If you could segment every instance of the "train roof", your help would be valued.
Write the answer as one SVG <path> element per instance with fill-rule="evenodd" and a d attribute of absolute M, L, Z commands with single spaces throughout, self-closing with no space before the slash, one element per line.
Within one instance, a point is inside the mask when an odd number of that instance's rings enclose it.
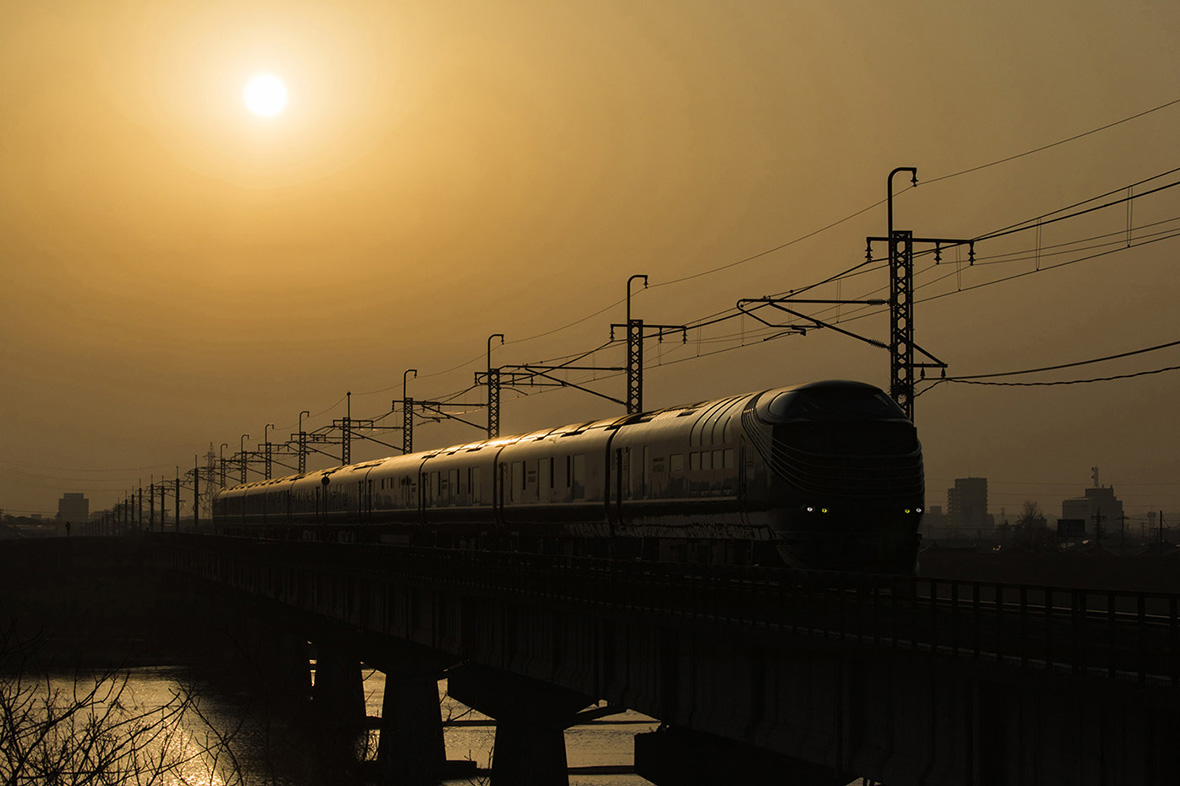
<path fill-rule="evenodd" d="M 338 472 L 350 473 L 378 468 L 391 469 L 403 461 L 421 462 L 431 458 L 506 447 L 531 441 L 571 438 L 598 430 L 614 429 L 629 425 L 670 423 L 676 419 L 700 415 L 694 429 L 716 428 L 745 409 L 744 403 L 753 401 L 760 418 L 767 422 L 779 422 L 782 418 L 791 419 L 800 401 L 822 405 L 852 394 L 861 400 L 866 413 L 874 417 L 905 418 L 904 413 L 882 390 L 868 383 L 845 380 L 823 380 L 685 404 L 621 416 L 573 423 L 523 434 L 500 437 L 382 458 L 345 466 L 332 467 L 274 479 L 253 481 L 220 490 L 219 494 L 246 493 L 270 485 L 291 484 L 313 478 L 317 482 Z"/>

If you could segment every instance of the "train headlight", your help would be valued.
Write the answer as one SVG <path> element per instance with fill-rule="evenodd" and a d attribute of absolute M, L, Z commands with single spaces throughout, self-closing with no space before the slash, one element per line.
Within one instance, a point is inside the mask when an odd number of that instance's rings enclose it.
<path fill-rule="evenodd" d="M 825 514 L 829 512 L 829 510 L 827 507 L 823 507 L 822 509 L 821 507 L 821 513 L 823 513 Z"/>
<path fill-rule="evenodd" d="M 811 513 L 812 514 L 815 510 L 814 506 L 810 506 L 810 505 L 805 507 L 806 512 Z"/>

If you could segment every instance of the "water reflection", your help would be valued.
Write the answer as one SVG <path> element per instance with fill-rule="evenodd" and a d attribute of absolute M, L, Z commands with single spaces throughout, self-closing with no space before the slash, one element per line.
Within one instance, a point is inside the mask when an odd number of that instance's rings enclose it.
<path fill-rule="evenodd" d="M 176 786 L 307 786 L 329 784 L 348 786 L 376 783 L 375 763 L 378 737 L 376 728 L 334 736 L 310 712 L 274 707 L 244 689 L 228 688 L 225 684 L 193 676 L 185 667 L 139 668 L 116 675 L 123 692 L 107 697 L 101 705 L 114 701 L 126 717 L 135 717 L 156 730 L 140 739 L 145 757 L 155 777 L 123 778 L 99 781 L 105 783 L 134 782 Z M 633 765 L 633 735 L 654 729 L 656 722 L 630 711 L 565 732 L 571 786 L 650 786 L 650 782 L 637 775 L 617 771 Z M 488 783 L 495 732 L 492 720 L 445 695 L 446 681 L 440 682 L 440 702 L 448 759 L 472 761 L 477 769 L 467 775 L 442 781 L 445 786 L 469 786 Z M 380 715 L 386 683 L 382 672 L 366 670 L 364 683 L 367 712 L 372 719 Z M 71 672 L 52 675 L 54 684 L 72 691 L 77 675 Z M 122 727 L 127 734 L 134 730 L 134 724 Z"/>
<path fill-rule="evenodd" d="M 375 762 L 379 731 L 375 728 L 342 735 L 333 735 L 308 712 L 274 707 L 243 689 L 228 688 L 225 684 L 193 676 L 187 669 L 179 667 L 138 668 L 118 675 L 123 690 L 118 702 L 127 713 L 157 723 L 158 733 L 143 742 L 143 753 L 158 771 L 158 776 L 141 782 L 177 786 L 306 786 L 325 784 L 356 785 L 376 782 Z M 578 773 L 578 768 L 631 767 L 633 734 L 652 729 L 656 723 L 632 712 L 566 732 L 571 786 L 647 786 L 649 782 L 634 774 Z M 447 786 L 466 786 L 488 782 L 495 731 L 492 720 L 445 695 L 445 680 L 441 686 L 440 709 L 445 723 L 444 734 L 449 759 L 472 762 L 476 769 L 466 776 L 442 781 Z M 384 693 L 384 674 L 366 669 L 364 682 L 367 713 L 373 719 L 380 714 Z M 55 686 L 74 686 L 75 673 L 51 674 Z"/>

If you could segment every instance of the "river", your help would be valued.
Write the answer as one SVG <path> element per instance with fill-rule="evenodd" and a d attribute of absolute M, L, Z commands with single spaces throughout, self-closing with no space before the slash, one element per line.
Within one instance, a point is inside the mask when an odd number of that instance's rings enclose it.
<path fill-rule="evenodd" d="M 307 726 L 288 714 L 267 712 L 245 692 L 231 694 L 222 686 L 192 678 L 184 667 L 157 667 L 128 670 L 123 703 L 137 712 L 152 714 L 176 705 L 178 696 L 189 698 L 189 705 L 168 736 L 173 758 L 184 762 L 163 781 L 168 784 L 200 786 L 318 786 L 332 779 L 327 771 L 338 768 L 323 753 Z M 637 775 L 617 772 L 631 767 L 633 735 L 656 728 L 657 722 L 631 711 L 569 730 L 565 734 L 571 786 L 647 786 L 650 782 Z M 466 786 L 488 782 L 495 730 L 491 720 L 445 695 L 446 681 L 441 682 L 440 711 L 444 720 L 455 719 L 459 722 L 443 727 L 448 759 L 473 762 L 477 770 L 469 776 L 444 780 L 445 786 Z M 364 687 L 368 715 L 380 716 L 385 678 L 381 672 L 366 669 Z M 374 729 L 358 747 L 375 757 L 377 733 Z M 72 672 L 52 675 L 59 687 L 75 681 Z M 612 769 L 610 773 L 578 772 L 589 767 Z M 373 782 L 363 775 L 344 781 L 361 784 Z"/>
<path fill-rule="evenodd" d="M 130 713 L 150 721 L 170 713 L 145 747 L 151 761 L 167 761 L 166 774 L 154 780 L 139 780 L 161 786 L 361 786 L 375 783 L 375 765 L 359 771 L 350 763 L 359 755 L 371 762 L 375 759 L 378 733 L 374 730 L 355 738 L 344 746 L 325 746 L 321 730 L 296 713 L 268 711 L 248 691 L 227 689 L 224 684 L 193 677 L 186 666 L 141 667 L 117 673 L 115 682 L 124 685 L 119 701 Z M 633 735 L 655 729 L 659 722 L 634 712 L 627 712 L 566 730 L 565 737 L 570 786 L 651 786 L 649 781 L 629 771 L 633 764 Z M 473 763 L 473 770 L 441 782 L 447 786 L 481 786 L 488 783 L 495 732 L 493 721 L 447 696 L 445 680 L 440 683 L 440 705 L 448 760 Z M 367 714 L 373 719 L 381 714 L 385 679 L 380 671 L 366 669 L 363 673 Z M 76 685 L 86 686 L 89 681 L 73 672 L 50 673 L 54 687 L 72 696 Z M 859 778 L 848 786 L 860 786 Z"/>

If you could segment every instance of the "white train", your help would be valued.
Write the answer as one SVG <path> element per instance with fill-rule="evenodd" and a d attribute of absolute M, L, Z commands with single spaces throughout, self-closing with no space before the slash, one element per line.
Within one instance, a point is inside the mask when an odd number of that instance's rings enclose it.
<path fill-rule="evenodd" d="M 827 381 L 765 391 L 366 462 L 226 488 L 214 498 L 214 525 L 224 535 L 398 543 L 464 548 L 508 549 L 677 561 L 785 563 L 799 569 L 905 574 L 914 572 L 924 491 L 921 449 L 914 427 L 895 403 L 877 387 L 857 382 Z"/>

